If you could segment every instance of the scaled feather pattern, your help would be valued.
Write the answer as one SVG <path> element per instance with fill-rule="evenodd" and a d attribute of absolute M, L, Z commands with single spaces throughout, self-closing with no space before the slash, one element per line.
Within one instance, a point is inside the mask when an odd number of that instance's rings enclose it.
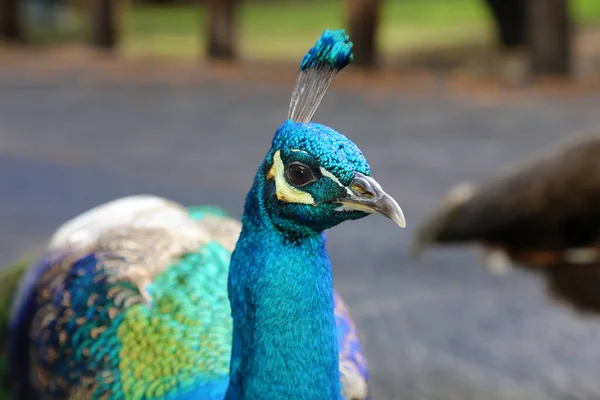
<path fill-rule="evenodd" d="M 13 368 L 13 383 L 21 398 L 60 399 L 223 399 L 229 380 L 232 334 L 231 310 L 227 295 L 227 279 L 230 257 L 240 231 L 240 223 L 215 207 L 185 207 L 155 196 L 133 196 L 116 200 L 93 209 L 63 225 L 52 238 L 42 261 L 30 269 L 16 297 L 11 324 L 14 333 L 9 344 L 9 359 Z M 339 366 L 345 399 L 364 399 L 367 395 L 367 371 L 360 343 L 346 307 L 340 296 L 335 293 L 335 312 L 339 352 Z"/>

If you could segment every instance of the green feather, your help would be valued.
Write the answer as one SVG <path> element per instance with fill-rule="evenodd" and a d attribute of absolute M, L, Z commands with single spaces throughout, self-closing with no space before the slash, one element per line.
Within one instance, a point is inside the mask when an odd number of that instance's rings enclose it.
<path fill-rule="evenodd" d="M 188 212 L 193 219 L 197 221 L 201 221 L 203 219 L 207 216 L 218 217 L 230 217 L 230 215 L 222 209 L 218 207 L 212 206 L 207 206 L 202 205 L 198 206 L 192 206 L 187 208 Z"/>
<path fill-rule="evenodd" d="M 214 241 L 203 246 L 198 252 L 187 254 L 155 279 L 149 289 L 153 299 L 152 309 L 140 304 L 128 309 L 117 333 L 120 344 L 119 354 L 122 388 L 125 395 L 137 398 L 153 398 L 192 388 L 199 376 L 209 380 L 227 379 L 229 367 L 232 325 L 227 294 L 227 277 L 231 253 Z"/>

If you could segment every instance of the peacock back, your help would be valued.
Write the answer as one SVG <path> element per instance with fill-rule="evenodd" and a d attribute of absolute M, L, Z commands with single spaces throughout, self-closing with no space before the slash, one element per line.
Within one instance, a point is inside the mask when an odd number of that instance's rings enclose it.
<path fill-rule="evenodd" d="M 44 258 L 26 272 L 14 300 L 8 346 L 8 365 L 18 399 L 223 399 L 228 385 L 232 335 L 231 313 L 227 290 L 227 281 L 230 258 L 241 228 L 241 224 L 217 207 L 186 207 L 155 196 L 131 196 L 101 205 L 64 224 L 52 237 Z M 347 399 L 365 399 L 367 374 L 361 347 L 353 324 L 342 300 L 336 292 L 335 305 L 342 385 Z"/>

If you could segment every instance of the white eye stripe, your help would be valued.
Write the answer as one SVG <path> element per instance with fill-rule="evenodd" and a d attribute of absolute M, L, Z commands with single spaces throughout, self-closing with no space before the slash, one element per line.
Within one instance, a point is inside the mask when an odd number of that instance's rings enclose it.
<path fill-rule="evenodd" d="M 349 188 L 342 184 L 337 177 L 335 177 L 332 173 L 321 167 L 320 168 L 321 174 L 326 177 L 330 179 L 342 188 L 350 195 L 352 194 L 352 193 Z"/>
<path fill-rule="evenodd" d="M 287 183 L 285 176 L 285 168 L 281 158 L 280 152 L 278 149 L 273 156 L 273 165 L 266 175 L 267 179 L 275 179 L 276 195 L 279 200 L 291 203 L 316 204 L 311 194 L 294 187 Z M 337 177 L 327 170 L 322 167 L 319 167 L 321 175 L 330 179 L 349 194 L 351 194 L 350 189 L 341 183 Z M 310 154 L 305 151 L 296 149 L 290 151 Z"/>
<path fill-rule="evenodd" d="M 319 167 L 322 175 L 329 178 L 341 187 L 345 187 L 339 180 L 338 178 L 333 175 L 333 174 L 322 167 Z"/>

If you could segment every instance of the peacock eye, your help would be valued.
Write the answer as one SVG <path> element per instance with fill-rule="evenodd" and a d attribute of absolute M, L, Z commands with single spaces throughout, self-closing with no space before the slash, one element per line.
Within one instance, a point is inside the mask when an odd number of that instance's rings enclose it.
<path fill-rule="evenodd" d="M 314 175 L 310 168 L 307 166 L 298 162 L 294 162 L 288 166 L 286 175 L 289 183 L 296 187 L 303 187 L 316 180 Z"/>

